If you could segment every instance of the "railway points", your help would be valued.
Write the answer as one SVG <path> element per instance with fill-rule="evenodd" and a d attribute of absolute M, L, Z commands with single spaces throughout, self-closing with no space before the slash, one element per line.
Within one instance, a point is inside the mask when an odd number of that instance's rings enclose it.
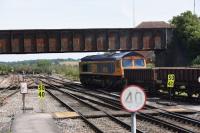
<path fill-rule="evenodd" d="M 119 94 L 109 91 L 100 89 L 93 89 L 85 87 L 79 83 L 64 79 L 59 77 L 55 75 L 51 76 L 40 75 L 36 76 L 29 75 L 23 77 L 27 83 L 29 90 L 26 98 L 26 104 L 28 107 L 32 107 L 32 110 L 26 110 L 26 114 L 37 114 L 39 115 L 42 111 L 39 106 L 38 89 L 35 81 L 38 79 L 45 85 L 46 91 L 46 95 L 44 99 L 45 103 L 44 114 L 50 115 L 53 122 L 53 127 L 58 128 L 60 133 L 69 132 L 81 132 L 79 131 L 88 132 L 130 132 L 131 126 L 131 122 L 130 113 L 123 110 L 121 104 L 120 106 Z M 161 99 L 152 100 L 151 98 L 147 99 L 147 104 L 143 110 L 139 111 L 137 118 L 137 128 L 138 132 L 170 132 L 194 132 L 196 133 L 199 129 L 198 111 L 185 109 L 188 108 L 180 105 L 173 107 L 167 107 L 164 105 L 157 104 L 156 101 Z M 23 115 L 21 98 L 22 98 L 18 88 L 18 92 L 14 94 L 6 100 L 6 104 L 0 107 L 1 123 L 0 121 L 2 127 L 0 131 L 9 131 L 10 129 L 14 131 L 14 127 L 10 126 L 16 121 L 15 116 Z M 10 91 L 16 91 L 11 89 Z M 5 112 L 2 110 L 8 110 Z M 170 114 L 171 111 L 174 114 Z M 25 117 L 28 119 L 29 116 Z"/>

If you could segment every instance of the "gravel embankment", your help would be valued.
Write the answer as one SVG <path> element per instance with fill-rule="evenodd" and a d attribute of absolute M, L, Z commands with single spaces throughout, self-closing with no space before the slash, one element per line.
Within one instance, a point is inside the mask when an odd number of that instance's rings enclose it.
<path fill-rule="evenodd" d="M 153 124 L 149 122 L 142 120 L 138 120 L 137 118 L 137 129 L 139 129 L 147 133 L 175 133 L 172 131 L 170 131 L 161 127 L 158 125 Z M 131 125 L 131 121 L 130 117 L 116 117 L 119 119 L 130 125 Z"/>
<path fill-rule="evenodd" d="M 58 119 L 57 121 L 56 119 L 56 124 L 57 124 L 59 129 L 61 132 L 62 133 L 95 133 L 83 120 L 79 119 Z"/>
<path fill-rule="evenodd" d="M 11 97 L 5 100 L 6 104 L 0 107 L 0 133 L 5 133 L 5 131 L 9 131 L 10 124 L 12 117 L 13 116 L 17 114 L 23 113 L 22 109 L 21 111 L 22 105 L 22 96 L 19 92 Z M 32 110 L 26 110 L 26 113 L 34 113 L 41 112 L 41 104 L 40 100 L 38 96 L 38 91 L 35 89 L 30 89 L 32 90 L 28 90 L 28 94 L 26 96 L 26 107 L 28 108 L 32 108 Z M 43 102 L 44 104 L 43 108 L 45 113 L 60 112 L 67 111 L 67 110 L 64 106 L 63 108 L 59 102 L 58 102 L 47 93 L 46 94 L 45 98 Z"/>

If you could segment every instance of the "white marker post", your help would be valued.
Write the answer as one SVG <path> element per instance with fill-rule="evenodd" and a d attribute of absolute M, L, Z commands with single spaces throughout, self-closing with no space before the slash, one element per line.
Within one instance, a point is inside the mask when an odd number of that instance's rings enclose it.
<path fill-rule="evenodd" d="M 142 88 L 139 87 L 134 85 L 132 85 L 127 87 L 122 91 L 122 92 L 120 96 L 121 103 L 125 110 L 126 110 L 132 114 L 131 117 L 132 126 L 131 131 L 132 133 L 136 133 L 136 112 L 143 108 L 145 104 L 146 100 L 146 96 Z"/>
<path fill-rule="evenodd" d="M 23 112 L 25 109 L 25 94 L 29 93 L 28 92 L 27 83 L 25 82 L 21 82 L 20 85 L 20 91 L 22 95 L 23 108 Z"/>

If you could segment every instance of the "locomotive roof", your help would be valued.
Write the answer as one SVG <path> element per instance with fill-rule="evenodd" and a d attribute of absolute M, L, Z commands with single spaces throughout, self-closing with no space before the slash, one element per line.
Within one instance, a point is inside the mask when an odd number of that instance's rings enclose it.
<path fill-rule="evenodd" d="M 111 61 L 120 59 L 127 56 L 140 56 L 144 57 L 140 54 L 135 52 L 122 52 L 118 53 L 111 53 L 107 54 L 95 55 L 87 56 L 82 58 L 81 61 Z"/>

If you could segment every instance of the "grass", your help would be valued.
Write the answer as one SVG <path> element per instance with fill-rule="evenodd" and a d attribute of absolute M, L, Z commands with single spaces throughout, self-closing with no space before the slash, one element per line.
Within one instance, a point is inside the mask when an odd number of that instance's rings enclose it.
<path fill-rule="evenodd" d="M 66 62 L 58 65 L 54 65 L 53 67 L 53 71 L 58 74 L 60 74 L 64 76 L 68 79 L 72 80 L 79 81 L 79 67 L 78 62 L 72 62 L 74 63 L 70 62 Z"/>

